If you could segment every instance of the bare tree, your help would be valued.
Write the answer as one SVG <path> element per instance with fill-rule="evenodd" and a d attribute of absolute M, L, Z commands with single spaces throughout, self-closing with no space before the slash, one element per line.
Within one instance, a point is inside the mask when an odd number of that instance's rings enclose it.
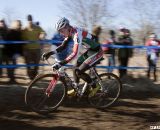
<path fill-rule="evenodd" d="M 107 11 L 108 0 L 61 0 L 62 3 L 63 13 L 66 13 L 64 14 L 68 16 L 67 17 L 71 18 L 72 20 L 73 21 L 80 26 L 87 28 L 90 30 L 94 27 L 92 26 L 106 24 L 106 18 L 111 17 L 108 10 Z"/>
<path fill-rule="evenodd" d="M 160 9 L 159 7 L 160 1 L 156 0 L 134 0 L 134 7 L 135 9 L 138 13 L 140 17 L 140 19 L 143 23 L 144 20 L 153 24 L 157 23 L 160 16 L 160 11 L 159 13 Z"/>
<path fill-rule="evenodd" d="M 135 12 L 135 16 L 137 17 L 133 17 L 136 19 L 132 19 L 140 29 L 139 33 L 140 33 L 139 35 L 141 39 L 142 42 L 145 43 L 146 39 L 150 33 L 155 31 L 155 30 L 160 24 L 159 18 L 160 16 L 160 10 L 159 6 L 156 6 L 160 4 L 160 1 L 156 0 L 134 0 L 132 6 L 133 4 L 133 8 Z"/>
<path fill-rule="evenodd" d="M 144 45 L 149 35 L 153 32 L 154 32 L 154 27 L 150 24 L 145 24 L 140 28 L 136 29 L 135 28 L 132 32 L 134 39 L 134 43 L 138 44 L 142 44 L 143 43 Z"/>

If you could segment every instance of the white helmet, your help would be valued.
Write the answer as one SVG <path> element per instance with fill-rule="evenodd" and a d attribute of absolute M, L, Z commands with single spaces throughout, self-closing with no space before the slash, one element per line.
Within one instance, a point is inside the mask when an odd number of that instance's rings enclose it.
<path fill-rule="evenodd" d="M 56 26 L 55 26 L 57 31 L 58 31 L 63 28 L 67 25 L 69 25 L 69 20 L 64 17 L 60 19 L 56 24 Z"/>

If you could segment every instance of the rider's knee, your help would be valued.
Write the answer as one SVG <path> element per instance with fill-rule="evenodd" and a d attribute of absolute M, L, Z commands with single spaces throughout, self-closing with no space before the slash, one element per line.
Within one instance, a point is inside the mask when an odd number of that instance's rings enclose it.
<path fill-rule="evenodd" d="M 79 69 L 75 69 L 75 72 L 77 76 L 80 76 L 81 75 L 81 71 Z"/>

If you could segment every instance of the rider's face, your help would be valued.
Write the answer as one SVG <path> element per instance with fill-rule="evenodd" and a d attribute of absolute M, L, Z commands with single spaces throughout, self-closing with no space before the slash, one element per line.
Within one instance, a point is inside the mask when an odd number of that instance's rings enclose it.
<path fill-rule="evenodd" d="M 70 33 L 69 31 L 69 27 L 64 27 L 66 28 L 63 28 L 59 30 L 60 34 L 65 35 L 63 36 L 68 37 Z"/>

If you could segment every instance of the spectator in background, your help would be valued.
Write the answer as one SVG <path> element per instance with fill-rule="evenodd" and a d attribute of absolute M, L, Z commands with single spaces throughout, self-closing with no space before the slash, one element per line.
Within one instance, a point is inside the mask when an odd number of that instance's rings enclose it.
<path fill-rule="evenodd" d="M 35 25 L 39 27 L 40 27 L 40 24 L 38 20 L 36 23 L 35 21 Z"/>
<path fill-rule="evenodd" d="M 155 48 L 148 48 L 147 50 L 147 54 L 148 68 L 147 75 L 149 79 L 150 77 L 151 70 L 153 70 L 154 81 L 157 81 L 156 68 L 157 61 L 159 54 L 159 50 Z M 160 41 L 157 39 L 157 35 L 153 33 L 149 36 L 149 38 L 146 42 L 146 46 L 158 46 L 160 45 Z"/>
<path fill-rule="evenodd" d="M 7 65 L 16 65 L 16 61 L 17 57 L 19 54 L 22 55 L 22 44 L 14 44 L 10 43 L 12 44 L 6 44 L 5 49 L 4 47 L 5 61 Z M 20 20 L 16 20 L 12 22 L 11 27 L 8 31 L 7 36 L 7 40 L 10 41 L 21 41 L 21 22 Z M 9 83 L 16 83 L 14 74 L 14 70 L 16 69 L 12 68 L 8 68 L 7 70 L 8 76 L 10 79 Z"/>
<path fill-rule="evenodd" d="M 126 46 L 131 46 L 133 45 L 133 41 L 131 37 L 130 38 L 131 33 L 130 35 L 130 30 L 125 28 L 121 28 L 119 31 L 119 35 L 117 44 L 119 45 Z M 120 63 L 120 66 L 118 67 L 127 67 L 128 65 L 129 58 L 132 57 L 132 49 L 130 48 L 119 48 L 118 51 L 118 59 Z M 121 78 L 127 74 L 127 69 L 123 68 L 120 68 L 119 70 L 119 74 L 120 78 Z"/>
<path fill-rule="evenodd" d="M 100 43 L 100 35 L 102 31 L 102 30 L 101 26 L 95 26 L 92 31 L 92 36 L 95 42 Z M 92 71 L 90 71 L 89 74 L 93 79 L 94 77 L 94 75 Z"/>
<path fill-rule="evenodd" d="M 22 31 L 22 40 L 29 41 L 33 41 L 42 40 L 44 39 L 46 34 L 45 33 L 43 29 L 39 26 L 35 25 L 33 22 L 32 16 L 30 15 L 28 15 L 27 18 L 28 24 L 26 28 Z M 31 43 L 25 44 L 23 50 L 24 48 L 23 52 L 24 50 L 24 56 L 26 64 L 39 64 L 41 53 L 41 45 L 37 42 L 33 42 Z M 34 77 L 38 74 L 38 66 L 33 66 L 35 67 L 27 67 L 27 71 L 28 75 L 31 80 L 35 78 Z"/>
<path fill-rule="evenodd" d="M 96 42 L 100 43 L 100 35 L 102 31 L 102 30 L 101 26 L 95 26 L 92 31 L 92 33 Z"/>
<path fill-rule="evenodd" d="M 6 40 L 7 36 L 7 27 L 4 20 L 2 18 L 0 21 L 0 40 Z M 1 66 L 4 59 L 4 53 L 3 55 L 4 50 L 3 50 L 5 45 L 1 44 L 0 45 L 0 64 Z M 0 68 L 0 78 L 2 75 L 2 68 Z"/>
<path fill-rule="evenodd" d="M 116 34 L 114 30 L 109 30 L 109 37 L 111 38 L 109 38 L 102 43 L 102 50 L 105 52 L 103 53 L 107 55 L 105 55 L 108 60 L 108 65 L 109 67 L 114 66 L 115 66 L 115 49 L 110 47 L 104 46 L 107 45 L 115 45 L 116 43 L 116 35 L 115 37 Z M 113 70 L 112 68 L 108 68 L 110 69 L 107 69 L 110 74 Z"/>

